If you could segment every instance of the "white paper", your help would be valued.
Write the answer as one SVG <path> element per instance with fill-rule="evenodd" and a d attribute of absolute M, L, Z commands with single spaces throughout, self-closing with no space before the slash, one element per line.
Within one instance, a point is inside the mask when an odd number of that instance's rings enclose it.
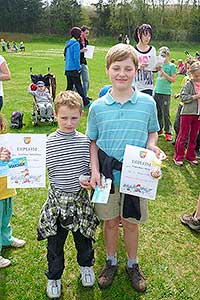
<path fill-rule="evenodd" d="M 152 170 L 157 169 L 160 162 L 153 151 L 135 146 L 127 145 L 125 150 L 121 177 L 120 188 L 120 192 L 127 194 L 138 196 L 140 197 L 154 200 L 156 196 L 158 181 L 158 179 L 151 176 Z"/>
<path fill-rule="evenodd" d="M 46 134 L 33 134 L 26 133 L 22 134 L 6 134 L 7 147 L 11 152 L 11 159 L 7 176 L 8 176 L 8 188 L 37 188 L 46 186 Z"/>
<path fill-rule="evenodd" d="M 88 50 L 85 52 L 84 53 L 84 57 L 87 58 L 92 59 L 94 54 L 94 50 L 95 46 L 87 45 L 86 49 Z"/>

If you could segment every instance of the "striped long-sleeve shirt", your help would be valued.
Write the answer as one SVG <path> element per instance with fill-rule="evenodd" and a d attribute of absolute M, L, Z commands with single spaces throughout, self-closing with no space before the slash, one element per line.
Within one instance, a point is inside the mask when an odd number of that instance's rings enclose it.
<path fill-rule="evenodd" d="M 90 145 L 90 141 L 88 137 L 81 133 L 77 131 L 70 133 L 65 133 L 58 130 L 49 135 L 47 143 L 47 156 L 46 161 L 48 172 L 50 182 L 55 188 L 68 193 L 77 193 L 80 189 L 79 176 L 89 172 L 90 153 L 89 151 Z"/>

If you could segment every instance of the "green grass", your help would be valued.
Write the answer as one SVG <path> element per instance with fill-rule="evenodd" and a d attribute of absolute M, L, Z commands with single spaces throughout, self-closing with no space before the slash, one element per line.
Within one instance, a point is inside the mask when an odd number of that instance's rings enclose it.
<path fill-rule="evenodd" d="M 63 286 L 63 294 L 62 299 L 81 300 L 108 300 L 112 299 L 121 300 L 180 300 L 199 299 L 200 288 L 199 283 L 200 278 L 199 267 L 200 263 L 199 250 L 200 235 L 181 225 L 179 219 L 180 215 L 185 212 L 190 212 L 195 208 L 199 190 L 199 184 L 200 168 L 191 166 L 186 163 L 182 168 L 176 167 L 172 161 L 173 153 L 173 146 L 169 143 L 165 142 L 164 137 L 159 137 L 159 146 L 167 153 L 168 158 L 163 169 L 163 177 L 160 181 L 156 201 L 149 201 L 150 218 L 146 224 L 141 226 L 138 257 L 148 281 L 148 288 L 145 294 L 139 294 L 132 289 L 125 273 L 126 256 L 121 232 L 118 247 L 119 271 L 111 288 L 101 291 L 96 284 L 93 289 L 86 289 L 82 287 L 79 281 L 78 267 L 76 261 L 76 252 L 70 234 L 65 246 L 65 263 L 66 267 L 62 278 Z M 25 238 L 27 243 L 24 249 L 2 251 L 3 255 L 12 260 L 12 266 L 0 271 L 0 300 L 41 300 L 45 299 L 46 278 L 44 274 L 47 268 L 46 257 L 46 241 L 38 242 L 36 238 L 36 230 L 39 214 L 47 195 L 47 189 L 20 189 L 14 203 L 14 211 L 12 219 L 13 234 L 18 237 Z M 58 92 L 66 88 L 66 80 L 64 74 L 64 66 L 63 53 L 64 43 L 35 41 L 26 43 L 26 53 L 4 54 L 12 74 L 12 80 L 4 83 L 5 98 L 3 111 L 9 122 L 12 111 L 23 111 L 25 125 L 22 130 L 8 130 L 12 132 L 49 133 L 55 130 L 55 126 L 41 124 L 38 128 L 31 125 L 32 97 L 26 92 L 30 81 L 29 69 L 32 65 L 34 73 L 46 73 L 49 65 L 52 72 L 56 75 Z M 104 58 L 109 46 L 114 42 L 110 39 L 105 45 L 99 40 L 90 40 L 96 42 L 95 56 L 93 60 L 88 60 L 90 75 L 90 95 L 93 99 L 97 98 L 100 88 L 105 84 L 109 83 L 104 70 L 105 62 Z M 95 273 L 98 274 L 105 260 L 104 245 L 102 235 L 102 223 L 97 230 L 95 248 Z M 172 58 L 185 58 L 184 51 L 187 50 L 193 54 L 197 51 L 197 45 L 191 44 L 177 44 L 173 43 L 168 45 L 172 51 Z M 172 98 L 171 107 L 171 115 L 173 121 L 179 101 Z M 173 86 L 173 94 L 179 92 L 182 76 L 177 77 L 177 81 Z M 78 129 L 84 133 L 86 126 L 87 110 Z M 166 43 L 155 43 L 156 48 Z"/>

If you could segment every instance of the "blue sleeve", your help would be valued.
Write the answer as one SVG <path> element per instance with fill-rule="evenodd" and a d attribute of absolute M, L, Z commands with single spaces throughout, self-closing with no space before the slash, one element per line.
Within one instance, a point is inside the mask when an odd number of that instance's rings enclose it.
<path fill-rule="evenodd" d="M 98 138 L 98 132 L 96 116 L 95 111 L 93 104 L 92 104 L 91 108 L 90 106 L 87 122 L 87 125 L 86 134 L 89 138 L 91 140 L 97 140 Z"/>
<path fill-rule="evenodd" d="M 81 69 L 80 60 L 80 45 L 78 41 L 76 44 L 75 42 L 74 49 L 74 59 L 76 71 L 77 70 L 79 71 Z"/>
<path fill-rule="evenodd" d="M 149 122 L 148 127 L 148 132 L 156 132 L 160 130 L 160 128 L 158 120 L 157 113 L 156 103 L 154 100 L 151 107 Z"/>

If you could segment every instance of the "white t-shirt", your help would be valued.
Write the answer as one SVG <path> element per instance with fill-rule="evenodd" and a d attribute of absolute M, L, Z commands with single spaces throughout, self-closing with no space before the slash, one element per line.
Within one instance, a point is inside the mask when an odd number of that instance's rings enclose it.
<path fill-rule="evenodd" d="M 0 83 L 0 96 L 3 96 L 3 85 L 1 80 Z M 3 56 L 0 55 L 0 66 L 5 62 L 5 58 L 4 60 Z"/>
<path fill-rule="evenodd" d="M 156 51 L 155 47 L 151 46 L 150 47 L 148 51 L 144 52 L 140 51 L 137 47 L 138 46 L 134 46 L 134 50 L 138 58 L 139 62 L 139 64 L 148 64 L 148 66 L 143 69 L 141 69 L 137 71 L 135 79 L 134 84 L 139 91 L 147 90 L 148 89 L 153 90 L 153 72 L 157 63 Z"/>

